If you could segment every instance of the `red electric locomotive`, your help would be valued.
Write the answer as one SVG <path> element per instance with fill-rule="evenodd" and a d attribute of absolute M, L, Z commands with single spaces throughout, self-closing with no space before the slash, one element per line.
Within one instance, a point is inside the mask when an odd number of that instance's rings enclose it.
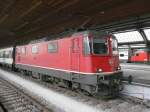
<path fill-rule="evenodd" d="M 131 58 L 131 62 L 138 62 L 145 63 L 149 62 L 150 58 L 150 55 L 149 50 L 145 49 L 135 49 L 132 54 Z"/>
<path fill-rule="evenodd" d="M 42 80 L 50 80 L 69 87 L 76 89 L 81 89 L 92 94 L 97 94 L 110 96 L 115 95 L 119 92 L 121 85 L 122 71 L 120 70 L 119 61 L 117 42 L 116 38 L 113 35 L 105 33 L 94 31 L 84 31 L 82 32 L 78 32 L 71 35 L 62 37 L 59 39 L 29 44 L 16 47 L 16 51 L 15 66 L 18 70 L 25 72 L 26 74 L 30 74 L 39 76 Z"/>

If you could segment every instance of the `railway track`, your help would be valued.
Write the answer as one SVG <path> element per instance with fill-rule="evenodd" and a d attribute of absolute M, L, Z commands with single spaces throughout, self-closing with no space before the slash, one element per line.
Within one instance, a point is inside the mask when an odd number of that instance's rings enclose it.
<path fill-rule="evenodd" d="M 125 81 L 123 82 L 124 86 L 124 90 L 122 91 L 122 95 L 129 96 L 130 97 L 134 97 L 134 98 L 139 100 L 138 103 L 140 101 L 145 105 L 149 107 L 150 107 L 150 85 L 149 84 L 145 84 L 134 82 L 133 82 L 130 84 L 129 84 Z"/>
<path fill-rule="evenodd" d="M 44 108 L 44 106 L 39 104 L 39 102 L 38 102 L 23 92 L 7 81 L 1 78 L 0 79 L 0 105 L 2 108 L 0 109 L 4 111 L 2 112 L 50 112 L 52 111 L 46 108 Z"/>

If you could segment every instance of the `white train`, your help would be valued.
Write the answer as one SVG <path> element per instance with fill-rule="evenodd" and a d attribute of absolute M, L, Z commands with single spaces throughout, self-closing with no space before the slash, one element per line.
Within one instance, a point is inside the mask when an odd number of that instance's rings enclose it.
<path fill-rule="evenodd" d="M 10 48 L 0 49 L 0 65 L 8 67 L 11 67 L 13 63 L 13 47 Z"/>
<path fill-rule="evenodd" d="M 129 54 L 128 49 L 119 49 L 119 56 L 120 62 L 128 62 L 128 58 Z"/>

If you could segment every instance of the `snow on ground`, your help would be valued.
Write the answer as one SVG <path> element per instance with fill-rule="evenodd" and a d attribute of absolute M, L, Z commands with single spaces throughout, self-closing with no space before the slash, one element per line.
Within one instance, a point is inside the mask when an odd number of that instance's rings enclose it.
<path fill-rule="evenodd" d="M 71 98 L 62 94 L 55 92 L 47 88 L 35 83 L 28 80 L 26 80 L 20 77 L 6 71 L 0 69 L 0 77 L 5 78 L 5 79 L 13 81 L 13 82 L 17 84 L 15 85 L 19 85 L 21 86 L 25 89 L 42 98 L 49 103 L 62 110 L 65 112 L 105 112 L 102 110 L 100 110 L 90 106 L 82 103 Z"/>

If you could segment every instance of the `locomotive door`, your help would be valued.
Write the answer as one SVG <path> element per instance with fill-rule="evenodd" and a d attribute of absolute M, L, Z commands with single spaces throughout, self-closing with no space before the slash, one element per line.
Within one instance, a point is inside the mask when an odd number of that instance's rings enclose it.
<path fill-rule="evenodd" d="M 71 69 L 74 71 L 79 71 L 79 67 L 80 59 L 79 60 L 80 56 L 80 51 L 79 42 L 79 38 L 75 38 L 73 39 L 72 40 L 71 54 Z"/>

